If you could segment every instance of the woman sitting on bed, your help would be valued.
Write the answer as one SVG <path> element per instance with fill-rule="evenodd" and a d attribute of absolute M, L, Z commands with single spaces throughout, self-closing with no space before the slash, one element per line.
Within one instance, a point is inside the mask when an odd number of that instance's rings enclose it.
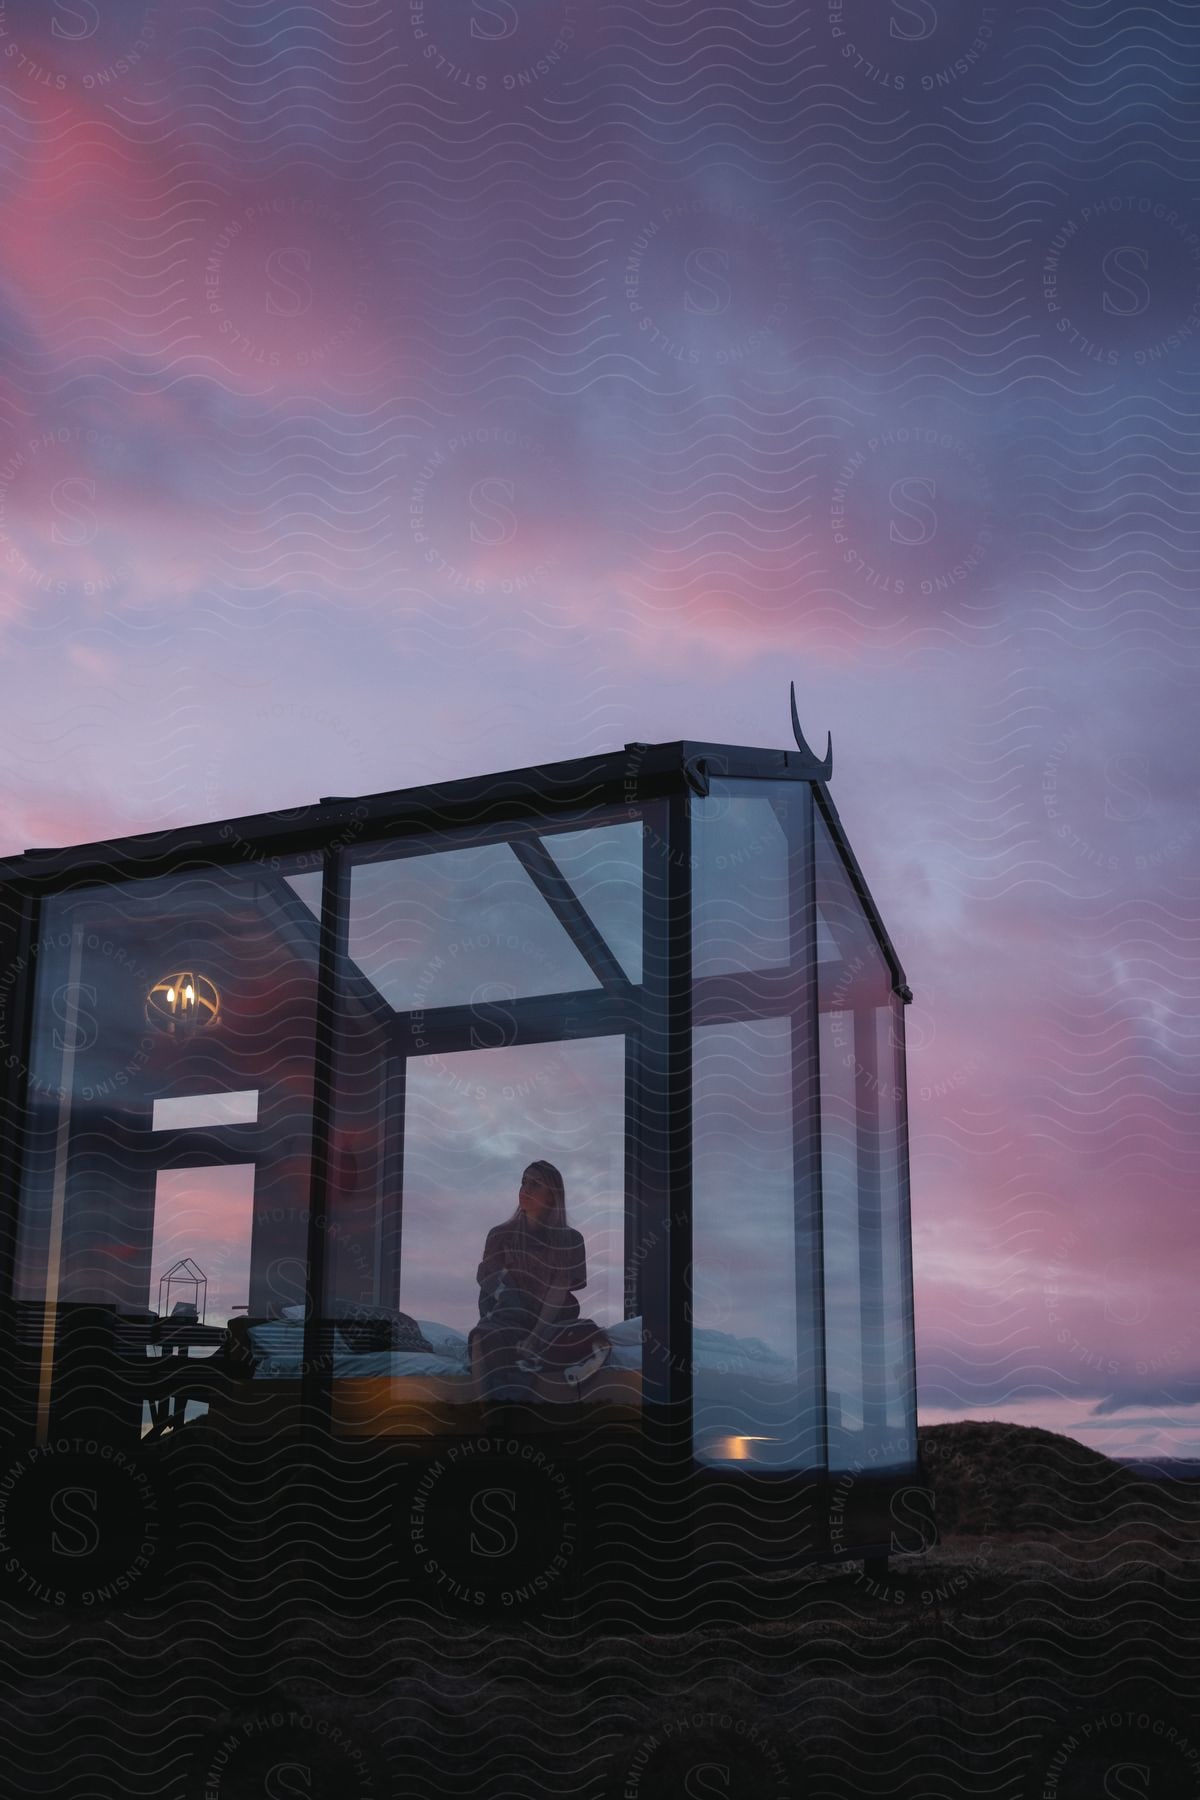
<path fill-rule="evenodd" d="M 470 1357 L 485 1396 L 493 1398 L 525 1398 L 532 1392 L 531 1377 L 516 1366 L 521 1357 L 537 1353 L 543 1328 L 580 1317 L 575 1292 L 587 1286 L 585 1243 L 580 1233 L 567 1224 L 563 1177 L 549 1161 L 531 1162 L 522 1176 L 517 1209 L 509 1219 L 489 1230 L 476 1276 L 480 1286 L 480 1323 L 473 1328 L 469 1340 Z"/>

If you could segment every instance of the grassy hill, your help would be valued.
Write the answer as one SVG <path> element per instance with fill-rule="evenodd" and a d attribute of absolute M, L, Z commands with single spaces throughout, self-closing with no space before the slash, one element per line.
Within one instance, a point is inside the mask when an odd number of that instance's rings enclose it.
<path fill-rule="evenodd" d="M 1146 1476 L 1069 1437 L 1036 1427 L 1003 1422 L 968 1420 L 922 1428 L 919 1433 L 923 1469 L 934 1493 L 937 1521 L 942 1532 L 967 1535 L 1073 1532 L 1110 1525 L 1131 1510 L 1182 1506 L 1188 1511 L 1188 1496 L 1171 1492 L 1171 1481 L 1150 1484 Z"/>

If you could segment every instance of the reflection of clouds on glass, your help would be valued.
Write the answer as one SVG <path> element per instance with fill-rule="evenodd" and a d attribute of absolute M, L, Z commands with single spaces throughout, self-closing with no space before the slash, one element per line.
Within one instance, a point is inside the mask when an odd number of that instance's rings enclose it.
<path fill-rule="evenodd" d="M 488 1230 L 514 1214 L 522 1170 L 533 1160 L 546 1159 L 560 1168 L 565 1181 L 568 1220 L 585 1238 L 589 1284 L 580 1297 L 581 1311 L 603 1323 L 621 1319 L 623 1308 L 624 1184 L 624 1039 L 612 1038 L 573 1040 L 556 1046 L 549 1061 L 544 1044 L 481 1050 L 408 1060 L 400 1305 L 404 1311 L 467 1331 L 478 1317 L 477 1269 Z"/>
<path fill-rule="evenodd" d="M 174 1080 L 186 1049 L 147 1016 L 147 995 L 164 977 L 185 965 L 216 985 L 228 1016 L 216 1028 L 231 1035 L 195 1043 L 190 1054 L 213 1061 L 213 1088 L 224 1086 L 219 1069 L 235 1038 L 256 1031 L 259 1015 L 279 1009 L 284 993 L 293 1011 L 302 1003 L 316 977 L 317 929 L 287 879 L 273 873 L 223 870 L 144 880 L 54 899 L 36 961 L 45 996 L 33 1060 L 40 1065 L 34 1087 L 57 1086 L 68 1000 L 77 1057 L 72 1075 L 79 1102 L 132 1103 L 142 1087 L 156 1095 L 160 1084 Z M 66 992 L 72 941 L 78 946 L 78 975 Z"/>
<path fill-rule="evenodd" d="M 893 994 L 891 972 L 840 852 L 819 815 L 815 835 L 817 895 L 838 955 L 818 963 L 825 1338 L 831 1468 L 853 1467 L 857 1460 L 893 1456 L 896 1444 L 911 1445 L 915 1428 L 909 1376 L 911 1357 L 906 1238 L 903 1226 L 904 1181 L 899 1152 L 902 1112 L 896 1032 L 900 1003 Z"/>
<path fill-rule="evenodd" d="M 630 980 L 638 984 L 642 978 L 643 895 L 642 890 L 642 825 L 634 821 L 551 835 L 542 840 Z"/>
<path fill-rule="evenodd" d="M 819 1410 L 809 1345 L 810 1318 L 798 1319 L 797 1277 L 810 1284 L 807 1252 L 797 1241 L 792 1129 L 791 1019 L 778 1016 L 699 1028 L 694 1035 L 693 1383 L 697 1453 L 705 1460 L 795 1468 L 813 1464 L 819 1456 Z"/>
<path fill-rule="evenodd" d="M 223 1326 L 238 1307 L 244 1310 L 248 1304 L 255 1173 L 254 1163 L 160 1170 L 156 1179 L 148 1306 L 158 1311 L 160 1278 L 182 1258 L 191 1258 L 206 1278 L 205 1323 Z M 192 1300 L 194 1295 L 172 1285 L 172 1299 Z"/>
<path fill-rule="evenodd" d="M 794 1356 L 796 1343 L 795 1220 L 791 1118 L 790 1022 L 784 1017 L 701 1028 L 695 1034 L 694 1067 L 695 1120 L 694 1145 L 693 1303 L 695 1326 L 763 1338 L 781 1355 Z"/>
<path fill-rule="evenodd" d="M 697 1450 L 704 1459 L 800 1468 L 821 1463 L 828 1440 L 830 1463 L 911 1454 L 912 1431 L 907 1267 L 902 1177 L 892 970 L 840 850 L 818 809 L 815 820 L 815 869 L 805 864 L 812 792 L 784 783 L 714 782 L 712 796 L 694 804 L 695 973 L 702 1024 L 694 1036 L 694 1266 L 691 1273 Z M 816 969 L 805 971 L 803 918 L 810 873 L 816 902 Z M 819 1170 L 811 1170 L 809 1134 L 817 1091 L 820 1099 Z M 817 1026 L 820 1089 L 808 1090 L 808 1053 Z M 744 1367 L 734 1340 L 758 1340 Z M 827 1419 L 819 1402 L 822 1355 L 826 1369 Z M 812 1018 L 814 972 L 819 1017 Z"/>
<path fill-rule="evenodd" d="M 29 1068 L 31 1154 L 24 1172 L 16 1286 L 24 1297 L 159 1309 L 159 1280 L 173 1264 L 191 1257 L 207 1277 L 206 1323 L 220 1325 L 251 1300 L 250 1243 L 254 1205 L 290 1208 L 308 1192 L 307 1150 L 312 1088 L 311 1042 L 318 936 L 315 920 L 281 874 L 261 868 L 203 870 L 91 888 L 48 899 L 33 965 L 37 980 Z M 203 1030 L 174 1036 L 147 1019 L 147 994 L 166 971 L 185 967 L 213 981 L 222 995 L 219 1018 Z M 238 1160 L 230 1165 L 180 1168 L 192 1133 L 207 1125 L 240 1133 Z M 264 1259 L 280 1254 L 287 1228 L 270 1224 L 259 1248 Z"/>
<path fill-rule="evenodd" d="M 298 875 L 286 877 L 287 883 L 304 902 L 316 919 L 320 920 L 323 879 L 322 871 L 318 869 Z"/>
<path fill-rule="evenodd" d="M 692 1288 L 694 1413 L 697 1454 L 706 1462 L 749 1462 L 780 1468 L 815 1466 L 822 1455 L 811 1302 L 798 1304 L 798 1286 L 811 1294 L 815 1270 L 805 1202 L 797 1190 L 793 1135 L 792 1008 L 805 1005 L 806 982 L 793 936 L 810 793 L 798 784 L 714 781 L 709 796 L 693 801 L 693 970 L 704 1005 L 716 1005 L 716 1019 L 693 1033 L 693 1161 L 694 1195 Z"/>
<path fill-rule="evenodd" d="M 363 864 L 354 869 L 349 948 L 351 958 L 397 1010 L 420 1010 L 513 997 L 597 988 L 598 981 L 505 842 Z"/>
<path fill-rule="evenodd" d="M 771 799 L 737 793 L 737 784 L 725 783 L 722 790 L 692 801 L 694 841 L 693 900 L 694 937 L 693 970 L 695 977 L 787 965 L 790 959 L 790 935 L 787 840 Z"/>
<path fill-rule="evenodd" d="M 824 1239 L 827 1381 L 843 1425 L 860 1428 L 863 1384 L 862 1329 L 860 1290 L 859 1198 L 856 1141 L 856 1091 L 853 1067 L 839 1045 L 845 1014 L 825 1012 L 820 1017 L 822 1139 L 821 1156 L 822 1201 L 825 1221 Z"/>

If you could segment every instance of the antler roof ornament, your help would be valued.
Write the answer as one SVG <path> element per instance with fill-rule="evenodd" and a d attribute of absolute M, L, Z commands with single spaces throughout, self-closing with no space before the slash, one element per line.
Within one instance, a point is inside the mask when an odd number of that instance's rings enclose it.
<path fill-rule="evenodd" d="M 832 773 L 832 746 L 831 733 L 827 732 L 827 745 L 824 758 L 819 760 L 806 741 L 799 720 L 796 701 L 794 680 L 790 687 L 791 699 L 791 715 L 794 734 L 799 749 L 813 766 L 813 771 L 823 780 L 828 781 Z"/>

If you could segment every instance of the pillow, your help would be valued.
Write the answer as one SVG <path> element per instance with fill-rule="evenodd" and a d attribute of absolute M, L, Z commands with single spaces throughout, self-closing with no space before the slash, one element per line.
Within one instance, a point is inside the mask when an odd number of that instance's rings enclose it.
<path fill-rule="evenodd" d="M 301 1320 L 272 1320 L 251 1325 L 248 1332 L 250 1344 L 255 1359 L 254 1376 L 296 1377 L 300 1375 L 304 1352 L 304 1324 Z"/>
<path fill-rule="evenodd" d="M 427 1320 L 417 1320 L 416 1324 L 435 1353 L 458 1358 L 465 1358 L 467 1354 L 468 1339 L 467 1334 L 447 1325 Z"/>
<path fill-rule="evenodd" d="M 392 1309 L 367 1305 L 355 1305 L 335 1302 L 332 1312 L 337 1334 L 346 1349 L 355 1354 L 382 1352 L 417 1352 L 430 1354 L 432 1347 L 423 1334 L 417 1321 L 408 1314 Z"/>
<path fill-rule="evenodd" d="M 339 1319 L 336 1328 L 336 1336 L 342 1348 L 354 1354 L 366 1354 L 391 1350 L 392 1332 L 390 1323 L 384 1319 Z"/>
<path fill-rule="evenodd" d="M 300 1356 L 303 1350 L 304 1334 L 303 1319 L 297 1320 L 269 1320 L 249 1326 L 249 1336 L 252 1349 L 258 1356 Z"/>
<path fill-rule="evenodd" d="M 469 1372 L 465 1360 L 438 1354 L 424 1355 L 413 1353 L 393 1353 L 389 1359 L 388 1372 L 393 1378 L 414 1375 L 450 1377 L 460 1377 Z"/>

